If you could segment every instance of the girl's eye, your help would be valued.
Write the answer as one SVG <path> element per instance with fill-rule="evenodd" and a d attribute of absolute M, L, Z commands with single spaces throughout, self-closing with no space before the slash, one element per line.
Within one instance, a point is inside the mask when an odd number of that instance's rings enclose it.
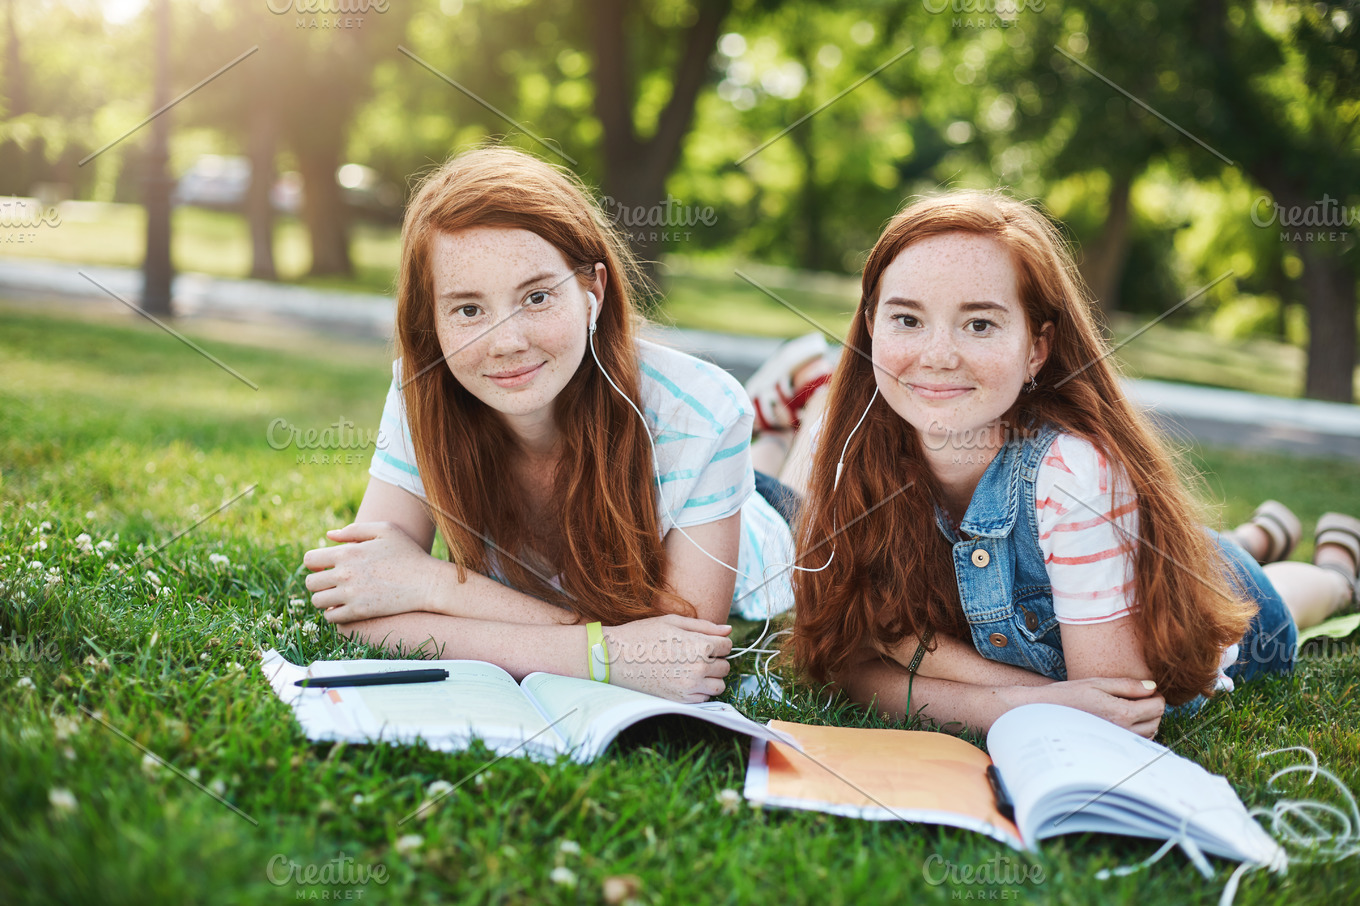
<path fill-rule="evenodd" d="M 900 326 L 909 328 L 917 326 L 919 323 L 915 317 L 910 315 L 896 315 L 892 317 L 898 322 Z"/>
<path fill-rule="evenodd" d="M 525 302 L 526 306 L 540 306 L 546 303 L 550 297 L 548 291 L 536 291 L 529 294 L 526 298 Z"/>
<path fill-rule="evenodd" d="M 456 312 L 466 318 L 474 318 L 479 312 L 478 306 L 468 304 L 457 308 Z"/>
<path fill-rule="evenodd" d="M 975 319 L 969 322 L 969 326 L 974 333 L 983 333 L 995 325 L 990 321 L 983 319 Z"/>

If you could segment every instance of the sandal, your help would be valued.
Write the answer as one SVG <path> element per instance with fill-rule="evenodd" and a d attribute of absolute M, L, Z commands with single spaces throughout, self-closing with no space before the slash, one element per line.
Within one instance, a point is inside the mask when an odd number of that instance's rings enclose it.
<path fill-rule="evenodd" d="M 1343 576 L 1351 590 L 1350 610 L 1354 610 L 1360 600 L 1360 520 L 1341 513 L 1330 512 L 1322 515 L 1318 521 L 1315 532 L 1315 544 L 1317 548 L 1325 544 L 1333 544 L 1341 547 L 1348 551 L 1352 559 L 1352 567 L 1348 569 L 1340 564 L 1335 563 L 1315 564 L 1321 568 L 1333 571 Z"/>
<path fill-rule="evenodd" d="M 798 415 L 814 391 L 830 382 L 830 375 L 823 375 L 795 389 L 792 378 L 801 368 L 826 354 L 828 346 L 821 333 L 813 333 L 786 342 L 765 362 L 746 383 L 745 388 L 754 405 L 756 431 L 797 429 L 800 425 Z"/>
<path fill-rule="evenodd" d="M 1267 500 L 1258 506 L 1249 521 L 1265 533 L 1269 541 L 1265 556 L 1258 561 L 1261 565 L 1289 559 L 1301 539 L 1302 529 L 1300 521 L 1288 507 L 1276 500 Z"/>

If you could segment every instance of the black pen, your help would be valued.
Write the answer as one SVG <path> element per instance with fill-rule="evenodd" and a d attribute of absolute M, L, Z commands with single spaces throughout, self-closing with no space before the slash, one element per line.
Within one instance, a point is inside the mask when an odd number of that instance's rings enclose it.
<path fill-rule="evenodd" d="M 1015 820 L 1014 806 L 1005 788 L 998 770 L 994 765 L 989 765 L 986 769 L 986 775 L 994 795 L 997 811 L 1004 817 L 1011 821 Z"/>
<path fill-rule="evenodd" d="M 295 681 L 294 686 L 320 688 L 396 684 L 436 682 L 446 680 L 449 676 L 448 671 L 443 669 L 414 669 L 374 673 L 315 677 Z"/>

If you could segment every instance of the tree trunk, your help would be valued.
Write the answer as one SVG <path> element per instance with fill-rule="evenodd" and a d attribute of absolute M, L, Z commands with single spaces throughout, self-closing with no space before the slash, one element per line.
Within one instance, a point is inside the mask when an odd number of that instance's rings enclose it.
<path fill-rule="evenodd" d="M 1353 401 L 1357 319 L 1356 277 L 1339 256 L 1325 253 L 1313 242 L 1295 242 L 1305 268 L 1301 277 L 1308 312 L 1309 334 L 1304 395 L 1309 398 L 1349 403 Z"/>
<path fill-rule="evenodd" d="M 271 110 L 262 103 L 253 107 L 251 113 L 250 140 L 251 181 L 247 193 L 245 211 L 250 230 L 252 251 L 251 278 L 271 281 L 278 280 L 273 251 L 274 216 L 271 193 L 276 174 L 275 159 L 277 137 Z"/>
<path fill-rule="evenodd" d="M 172 314 L 171 195 L 173 183 L 168 173 L 168 145 L 170 110 L 151 121 L 149 148 L 145 162 L 144 200 L 147 218 L 145 255 L 143 269 L 142 307 L 150 314 L 168 317 Z M 169 44 L 170 36 L 170 19 L 169 0 L 157 0 L 155 8 L 155 68 L 154 109 L 160 109 L 168 103 L 170 94 Z"/>
<path fill-rule="evenodd" d="M 1107 207 L 1107 216 L 1099 236 L 1092 245 L 1089 254 L 1084 255 L 1081 270 L 1107 324 L 1112 314 L 1119 310 L 1119 287 L 1129 252 L 1128 230 L 1130 219 L 1130 203 L 1132 174 L 1112 174 Z"/>
<path fill-rule="evenodd" d="M 336 177 L 339 164 L 339 148 L 343 143 L 343 135 L 335 137 L 334 143 L 319 142 L 297 152 L 303 183 L 303 216 L 309 232 L 312 255 L 310 276 L 335 275 L 350 276 L 353 272 L 348 245 L 348 215 Z"/>
<path fill-rule="evenodd" d="M 661 113 L 655 133 L 645 140 L 637 135 L 634 116 L 634 76 L 628 53 L 629 41 L 625 22 L 632 6 L 624 0 L 599 0 L 593 21 L 595 109 L 603 127 L 604 191 L 618 207 L 646 210 L 665 201 L 665 182 L 678 162 L 683 142 L 692 121 L 697 96 L 707 76 L 708 62 L 724 20 L 731 6 L 731 0 L 700 0 L 698 19 L 685 32 L 680 58 L 671 76 L 672 95 Z M 654 278 L 667 227 L 645 226 L 631 230 L 631 243 L 647 274 Z M 672 230 L 682 225 L 667 225 Z"/>
<path fill-rule="evenodd" d="M 1342 248 L 1334 253 L 1322 243 L 1313 240 L 1307 227 L 1288 226 L 1276 223 L 1268 228 L 1279 232 L 1281 241 L 1290 241 L 1303 261 L 1303 272 L 1299 280 L 1308 316 L 1308 337 L 1304 395 L 1309 398 L 1350 403 L 1354 398 L 1354 370 L 1356 363 L 1357 302 L 1356 275 L 1341 256 Z M 1311 203 L 1301 185 L 1273 164 L 1264 163 L 1253 169 L 1253 174 L 1281 205 L 1288 209 L 1304 209 Z"/>

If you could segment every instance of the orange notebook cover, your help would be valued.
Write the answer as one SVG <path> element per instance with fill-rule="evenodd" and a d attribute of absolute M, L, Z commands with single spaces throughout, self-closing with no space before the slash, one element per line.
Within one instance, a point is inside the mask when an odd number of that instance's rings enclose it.
<path fill-rule="evenodd" d="M 863 729 L 817 726 L 772 720 L 770 726 L 797 739 L 805 750 L 754 739 L 744 793 L 748 800 L 770 806 L 812 810 L 870 820 L 896 820 L 947 825 L 979 832 L 1018 849 L 1026 849 L 1017 826 L 998 811 L 996 801 L 985 772 L 992 759 L 970 743 L 942 733 L 885 729 Z"/>

